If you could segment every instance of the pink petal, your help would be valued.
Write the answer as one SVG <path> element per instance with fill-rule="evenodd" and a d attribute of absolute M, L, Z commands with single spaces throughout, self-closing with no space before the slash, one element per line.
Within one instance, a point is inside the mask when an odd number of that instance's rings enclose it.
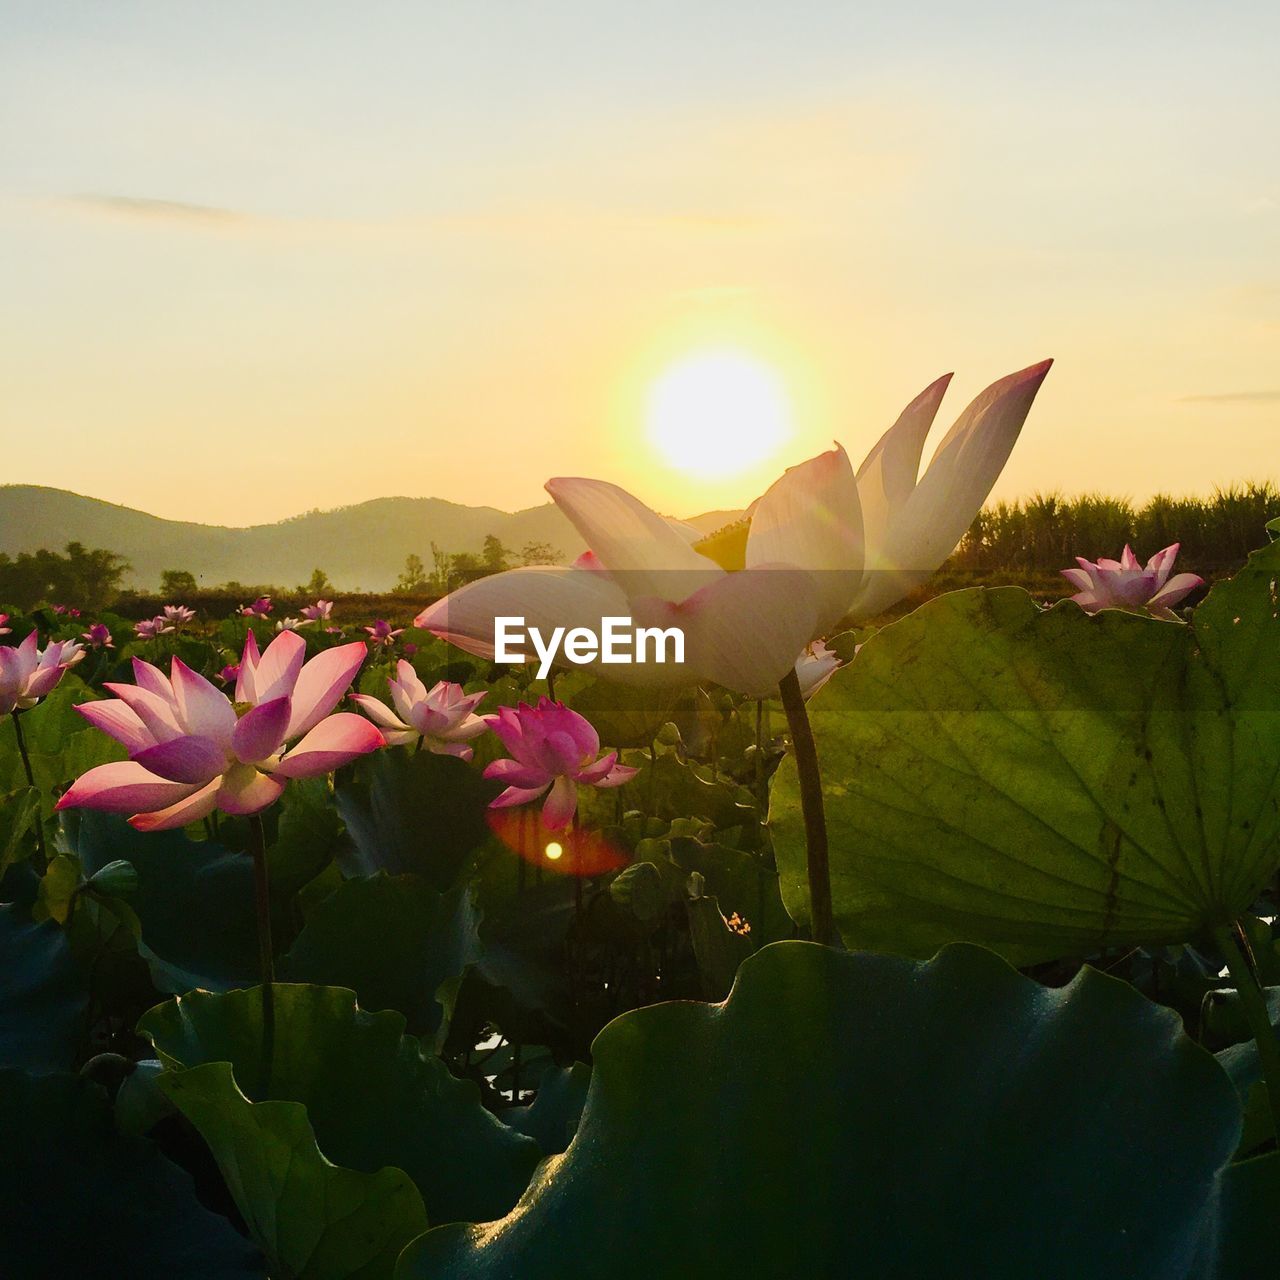
<path fill-rule="evenodd" d="M 290 740 L 306 734 L 331 712 L 350 686 L 366 656 L 367 650 L 364 642 L 353 642 L 327 650 L 305 664 L 298 675 L 292 692 L 293 712 L 285 737 Z M 299 639 L 298 643 L 305 651 L 305 644 Z"/>
<path fill-rule="evenodd" d="M 426 739 L 426 748 L 433 753 L 453 756 L 469 762 L 474 756 L 474 749 L 462 741 L 447 741 L 439 739 Z"/>
<path fill-rule="evenodd" d="M 242 816 L 258 812 L 270 805 L 282 794 L 285 784 L 283 780 L 272 777 L 248 765 L 236 766 L 226 774 L 216 795 L 216 805 L 224 812 L 234 816 Z"/>
<path fill-rule="evenodd" d="M 577 801 L 577 791 L 575 783 L 567 777 L 557 777 L 552 786 L 540 813 L 543 827 L 551 831 L 563 830 L 569 826 L 576 811 Z"/>
<path fill-rule="evenodd" d="M 130 818 L 130 824 L 137 830 L 146 832 L 178 828 L 206 817 L 216 808 L 217 797 L 221 782 L 220 778 L 212 781 L 206 786 L 192 795 L 167 808 L 145 813 L 139 813 Z"/>
<path fill-rule="evenodd" d="M 536 800 L 546 791 L 549 784 L 545 784 L 541 787 L 535 788 L 522 788 L 511 785 L 487 806 L 492 809 L 512 807 L 529 803 Z"/>
<path fill-rule="evenodd" d="M 280 697 L 292 695 L 305 658 L 305 641 L 294 632 L 283 631 L 274 638 L 263 653 L 254 673 L 255 694 L 254 703 L 261 704 Z"/>
<path fill-rule="evenodd" d="M 292 748 L 275 768 L 274 773 L 282 777 L 307 777 L 330 772 L 362 755 L 380 749 L 384 744 L 382 735 L 374 725 L 362 717 L 351 713 L 337 713 L 321 721 Z"/>
<path fill-rule="evenodd" d="M 369 695 L 353 694 L 350 700 L 360 707 L 379 728 L 399 732 L 408 731 L 412 737 L 417 737 L 418 733 L 403 722 L 380 700 Z"/>
<path fill-rule="evenodd" d="M 1170 578 L 1161 589 L 1149 600 L 1149 605 L 1153 608 L 1161 607 L 1168 608 L 1180 602 L 1192 591 L 1203 585 L 1204 579 L 1192 573 L 1182 573 Z"/>
<path fill-rule="evenodd" d="M 864 561 L 862 520 L 857 482 L 845 450 L 840 446 L 787 470 L 759 500 L 752 515 L 746 550 L 747 568 L 778 563 L 812 571 L 817 589 L 816 634 L 828 631 L 844 614 L 858 592 Z"/>
<path fill-rule="evenodd" d="M 291 698 L 284 696 L 260 703 L 239 719 L 232 736 L 232 749 L 241 762 L 248 764 L 264 761 L 279 751 L 285 740 L 285 731 L 291 716 Z"/>
<path fill-rule="evenodd" d="M 122 744 L 133 754 L 155 744 L 155 740 L 136 713 L 124 703 L 116 699 L 78 704 L 75 709 L 84 719 Z"/>
<path fill-rule="evenodd" d="M 257 701 L 256 692 L 256 669 L 260 661 L 260 657 L 255 634 L 250 628 L 247 633 L 240 663 L 238 665 L 235 701 L 239 703 L 253 703 Z"/>
<path fill-rule="evenodd" d="M 107 682 L 103 687 L 113 693 L 137 715 L 155 741 L 163 741 L 184 735 L 178 722 L 174 708 L 169 701 L 146 689 L 132 685 Z"/>
<path fill-rule="evenodd" d="M 55 807 L 59 810 L 80 807 L 109 812 L 129 814 L 165 808 L 191 795 L 197 787 L 159 778 L 134 761 L 110 763 L 96 767 L 83 774 L 61 798 Z"/>
<path fill-rule="evenodd" d="M 539 793 L 548 786 L 553 779 L 546 770 L 523 764 L 513 759 L 506 758 L 492 761 L 483 771 L 484 778 L 502 781 L 510 787 L 531 790 Z"/>
<path fill-rule="evenodd" d="M 131 660 L 135 683 L 140 687 L 148 690 L 170 704 L 176 706 L 174 695 L 170 682 L 156 666 L 136 657 Z"/>
<path fill-rule="evenodd" d="M 224 750 L 212 739 L 196 736 L 183 736 L 151 746 L 133 755 L 132 759 L 155 775 L 171 781 L 203 786 L 226 770 L 227 762 Z"/>
<path fill-rule="evenodd" d="M 172 693 L 179 718 L 191 733 L 209 738 L 226 748 L 236 727 L 236 713 L 226 694 L 218 689 L 208 680 L 188 667 L 180 658 L 174 657 L 171 666 Z"/>
<path fill-rule="evenodd" d="M 617 751 L 611 751 L 580 770 L 574 776 L 574 780 L 587 785 L 595 785 L 601 782 L 617 764 Z"/>
<path fill-rule="evenodd" d="M 662 517 L 619 486 L 599 480 L 579 478 L 558 478 L 548 481 L 545 488 L 607 570 L 628 595 L 651 595 L 673 601 L 683 598 L 724 572 L 692 549 L 689 543 Z"/>
<path fill-rule="evenodd" d="M 1086 591 L 1090 590 L 1093 584 L 1087 571 L 1079 568 L 1069 568 L 1060 571 L 1062 576 L 1074 586 L 1081 590 Z"/>

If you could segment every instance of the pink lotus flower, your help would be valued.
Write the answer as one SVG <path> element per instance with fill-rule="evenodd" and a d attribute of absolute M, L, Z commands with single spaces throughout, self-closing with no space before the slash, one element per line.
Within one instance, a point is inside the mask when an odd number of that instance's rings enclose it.
<path fill-rule="evenodd" d="M 10 615 L 6 613 L 0 613 L 0 635 L 11 634 L 11 628 L 6 625 L 10 619 Z"/>
<path fill-rule="evenodd" d="M 26 710 L 32 707 L 59 683 L 65 671 L 84 658 L 83 647 L 76 641 L 51 642 L 42 652 L 38 648 L 38 632 L 34 629 L 19 646 L 0 646 L 0 714 Z"/>
<path fill-rule="evenodd" d="M 855 473 L 842 446 L 790 469 L 754 504 L 736 529 L 696 544 L 696 532 L 656 513 L 616 485 L 589 479 L 553 479 L 545 488 L 591 549 L 571 567 L 524 567 L 478 579 L 425 609 L 414 622 L 471 653 L 493 658 L 495 618 L 517 616 L 544 635 L 581 626 L 599 636 L 606 616 L 630 616 L 638 627 L 679 627 L 685 635 L 685 663 L 584 664 L 604 678 L 657 686 L 714 682 L 755 697 L 770 694 L 808 644 L 846 616 L 868 618 L 884 610 L 933 573 L 958 544 L 1000 473 L 1048 369 L 1048 360 L 993 383 L 968 406 L 940 444 L 925 474 L 917 477 L 922 450 L 950 376 L 938 380 L 912 402 Z"/>
<path fill-rule="evenodd" d="M 418 646 L 412 642 L 404 642 L 401 647 L 401 651 L 405 658 L 412 658 L 418 653 Z"/>
<path fill-rule="evenodd" d="M 197 616 L 195 610 L 182 605 L 166 605 L 163 609 L 163 616 L 165 620 L 173 625 L 175 629 L 180 629 L 194 620 Z"/>
<path fill-rule="evenodd" d="M 1192 572 L 1169 576 L 1181 544 L 1174 543 L 1152 556 L 1144 568 L 1127 544 L 1119 561 L 1103 558 L 1095 563 L 1077 556 L 1078 568 L 1062 569 L 1062 575 L 1079 589 L 1072 599 L 1089 614 L 1105 608 L 1117 608 L 1132 611 L 1146 610 L 1155 617 L 1176 621 L 1172 608 L 1204 581 Z"/>
<path fill-rule="evenodd" d="M 403 628 L 393 629 L 388 621 L 381 619 L 377 619 L 372 626 L 367 626 L 363 629 L 371 636 L 371 643 L 384 647 L 389 647 L 393 645 L 396 637 L 403 633 Z"/>
<path fill-rule="evenodd" d="M 82 634 L 81 638 L 87 641 L 93 649 L 114 648 L 113 638 L 109 629 L 104 623 L 92 623 L 88 630 Z"/>
<path fill-rule="evenodd" d="M 248 618 L 266 618 L 271 614 L 273 607 L 270 596 L 260 596 L 252 604 L 242 607 L 240 611 L 241 616 Z"/>
<path fill-rule="evenodd" d="M 227 684 L 235 683 L 238 679 L 240 668 L 240 663 L 226 665 L 217 673 L 217 677 L 222 683 Z"/>
<path fill-rule="evenodd" d="M 795 665 L 801 693 L 806 701 L 819 691 L 841 665 L 840 658 L 821 641 L 816 641 L 805 650 Z"/>
<path fill-rule="evenodd" d="M 82 612 L 77 608 L 68 605 L 60 604 L 53 604 L 53 610 L 56 615 L 72 618 L 79 618 Z"/>
<path fill-rule="evenodd" d="M 363 643 L 333 648 L 304 664 L 305 643 L 293 633 L 279 634 L 260 656 L 252 632 L 246 640 L 233 700 L 175 657 L 168 678 L 153 665 L 134 659 L 135 685 L 108 684 L 116 699 L 82 704 L 76 708 L 88 721 L 120 741 L 129 751 L 130 760 L 96 767 L 78 779 L 59 802 L 57 808 L 81 807 L 126 814 L 136 829 L 148 831 L 179 827 L 209 815 L 215 808 L 234 816 L 257 813 L 278 799 L 288 779 L 325 774 L 383 745 L 379 732 L 359 715 L 333 712 L 365 658 Z"/>
<path fill-rule="evenodd" d="M 275 629 L 277 632 L 286 631 L 296 631 L 303 627 L 310 625 L 310 620 L 303 619 L 298 617 L 288 616 L 277 621 Z"/>
<path fill-rule="evenodd" d="M 506 808 L 530 803 L 550 791 L 540 813 L 543 826 L 549 830 L 562 830 L 570 825 L 576 810 L 578 784 L 610 789 L 629 781 L 639 771 L 617 763 L 616 751 L 597 757 L 600 745 L 596 731 L 586 719 L 562 704 L 543 696 L 536 707 L 525 703 L 514 709 L 505 706 L 485 719 L 514 758 L 496 760 L 486 767 L 482 776 L 507 783 L 506 789 L 491 803 L 490 808 Z"/>
<path fill-rule="evenodd" d="M 311 622 L 327 621 L 332 617 L 333 602 L 318 598 L 314 604 L 302 608 L 301 613 L 302 617 Z"/>
<path fill-rule="evenodd" d="M 162 635 L 171 634 L 176 630 L 162 615 L 152 619 L 137 622 L 134 628 L 136 636 L 140 639 L 152 639 Z"/>
<path fill-rule="evenodd" d="M 420 741 L 430 751 L 470 760 L 474 754 L 467 742 L 489 729 L 488 720 L 472 713 L 487 694 L 487 690 L 467 695 L 460 684 L 439 681 L 428 691 L 409 662 L 402 660 L 397 664 L 397 677 L 387 681 L 395 711 L 376 698 L 358 693 L 351 699 L 364 710 L 381 731 L 387 746 L 411 745 Z"/>

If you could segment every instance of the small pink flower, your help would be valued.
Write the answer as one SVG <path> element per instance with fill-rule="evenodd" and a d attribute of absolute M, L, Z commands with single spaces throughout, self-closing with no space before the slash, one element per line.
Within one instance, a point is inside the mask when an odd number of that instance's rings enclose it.
<path fill-rule="evenodd" d="M 353 695 L 352 700 L 364 710 L 381 731 L 387 746 L 411 745 L 420 741 L 430 751 L 470 760 L 474 752 L 467 742 L 489 729 L 487 719 L 472 713 L 488 691 L 466 694 L 460 684 L 440 681 L 428 691 L 410 664 L 402 659 L 397 665 L 397 677 L 387 679 L 395 712 L 378 699 L 367 695 Z"/>
<path fill-rule="evenodd" d="M 10 634 L 11 628 L 6 625 L 10 619 L 10 615 L 6 613 L 0 613 L 0 635 Z"/>
<path fill-rule="evenodd" d="M 302 617 L 311 622 L 329 621 L 332 615 L 333 602 L 318 598 L 314 604 L 302 608 L 301 613 Z"/>
<path fill-rule="evenodd" d="M 260 654 L 252 632 L 247 636 L 233 699 L 175 657 L 168 678 L 154 665 L 134 659 L 135 684 L 107 684 L 115 699 L 79 704 L 77 712 L 128 748 L 130 760 L 98 766 L 80 777 L 59 801 L 57 808 L 81 807 L 130 815 L 131 824 L 143 832 L 181 827 L 218 810 L 233 815 L 256 814 L 279 798 L 288 779 L 323 775 L 383 745 L 381 734 L 368 721 L 352 713 L 332 713 L 365 659 L 362 642 L 331 649 L 305 663 L 305 642 L 293 633 L 282 633 Z"/>
<path fill-rule="evenodd" d="M 59 683 L 65 671 L 83 658 L 84 650 L 77 641 L 51 642 L 42 652 L 38 648 L 38 632 L 33 630 L 18 647 L 0 646 L 0 714 L 30 709 Z"/>
<path fill-rule="evenodd" d="M 550 791 L 540 813 L 543 826 L 550 831 L 568 828 L 576 811 L 578 784 L 611 789 L 632 779 L 638 770 L 617 763 L 616 751 L 597 757 L 600 745 L 596 731 L 586 719 L 564 705 L 543 696 L 536 706 L 521 704 L 517 708 L 503 707 L 496 714 L 484 717 L 514 758 L 496 760 L 484 769 L 484 776 L 506 782 L 506 789 L 491 804 L 490 808 L 503 808 L 530 803 Z"/>
<path fill-rule="evenodd" d="M 418 653 L 418 646 L 412 642 L 404 642 L 401 647 L 401 651 L 405 658 L 412 658 Z"/>
<path fill-rule="evenodd" d="M 1091 614 L 1105 608 L 1117 608 L 1132 611 L 1146 610 L 1156 617 L 1176 621 L 1172 608 L 1203 583 L 1203 579 L 1196 574 L 1184 573 L 1169 577 L 1180 544 L 1175 543 L 1155 554 L 1143 568 L 1129 546 L 1125 547 L 1120 561 L 1103 558 L 1095 563 L 1077 556 L 1078 568 L 1064 569 L 1061 574 L 1079 590 L 1070 598 Z"/>
<path fill-rule="evenodd" d="M 175 629 L 180 629 L 194 620 L 196 616 L 195 610 L 182 605 L 166 605 L 163 609 L 163 616 L 165 620 L 173 625 Z"/>
<path fill-rule="evenodd" d="M 396 637 L 402 634 L 403 628 L 397 629 L 392 629 L 391 624 L 383 619 L 377 619 L 372 626 L 367 626 L 363 629 L 370 635 L 372 643 L 383 647 L 389 647 L 393 645 Z"/>
<path fill-rule="evenodd" d="M 239 675 L 240 667 L 239 663 L 224 665 L 216 677 L 223 683 L 228 684 L 233 683 L 237 681 Z"/>
<path fill-rule="evenodd" d="M 52 609 L 56 615 L 72 618 L 79 618 L 82 612 L 77 608 L 62 604 L 55 604 Z"/>
<path fill-rule="evenodd" d="M 171 634 L 176 630 L 162 615 L 158 617 L 136 623 L 134 628 L 136 636 L 140 639 L 152 639 L 162 635 Z"/>
<path fill-rule="evenodd" d="M 91 624 L 88 630 L 82 634 L 81 638 L 87 641 L 93 649 L 115 648 L 110 630 L 105 624 L 100 622 Z"/>
<path fill-rule="evenodd" d="M 818 640 L 809 645 L 795 665 L 795 669 L 803 698 L 807 700 L 819 691 L 841 665 L 839 657 L 826 646 L 825 642 Z"/>
<path fill-rule="evenodd" d="M 271 614 L 273 607 L 270 596 L 260 596 L 252 604 L 242 607 L 240 611 L 241 616 L 249 618 L 266 618 Z"/>

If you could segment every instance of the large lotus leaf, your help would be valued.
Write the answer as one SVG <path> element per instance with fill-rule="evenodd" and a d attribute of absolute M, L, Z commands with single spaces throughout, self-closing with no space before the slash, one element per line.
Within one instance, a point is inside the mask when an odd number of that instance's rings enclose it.
<path fill-rule="evenodd" d="M 501 788 L 483 779 L 465 761 L 431 752 L 381 751 L 357 763 L 356 778 L 336 787 L 337 806 L 355 846 L 349 857 L 349 870 L 367 875 L 379 871 L 423 874 L 440 892 L 449 888 L 469 855 L 489 838 L 485 807 Z"/>
<path fill-rule="evenodd" d="M 1216 1222 L 1207 1242 L 1203 1280 L 1251 1280 L 1276 1274 L 1276 1237 L 1277 1208 L 1280 1204 L 1280 1150 L 1266 1154 L 1231 1165 L 1222 1176 L 1219 1208 Z"/>
<path fill-rule="evenodd" d="M 353 992 L 339 988 L 277 984 L 274 1063 L 269 1098 L 304 1103 L 320 1150 L 333 1164 L 370 1173 L 389 1165 L 406 1171 L 418 1188 L 431 1221 L 484 1220 L 505 1214 L 525 1187 L 539 1153 L 535 1142 L 508 1129 L 481 1107 L 475 1084 L 455 1079 L 439 1059 L 425 1055 L 417 1038 L 403 1035 L 405 1019 L 396 1012 L 369 1013 L 357 1007 Z M 219 1061 L 231 1063 L 239 1088 L 256 1101 L 265 1099 L 260 1086 L 261 988 L 218 994 L 197 991 L 147 1012 L 138 1029 L 154 1041 L 160 1059 L 169 1067 L 191 1067 Z M 217 1127 L 202 1131 L 215 1152 L 223 1135 Z"/>
<path fill-rule="evenodd" d="M 320 1152 L 305 1106 L 293 1101 L 250 1102 L 237 1088 L 229 1062 L 213 1062 L 189 1070 L 162 1074 L 158 1084 L 207 1141 L 253 1239 L 267 1257 L 271 1275 L 307 1280 L 389 1280 L 402 1247 L 428 1225 L 421 1197 L 409 1176 L 399 1168 L 380 1168 L 372 1173 L 336 1167 Z"/>
<path fill-rule="evenodd" d="M 163 1156 L 151 1142 L 117 1133 L 108 1096 L 96 1085 L 67 1073 L 31 1076 L 15 1070 L 0 1070 L 0 1130 L 5 1154 L 0 1164 L 0 1272 L 27 1280 L 66 1280 L 70 1277 L 101 1277 L 105 1280 L 244 1280 L 265 1275 L 258 1251 L 223 1218 L 200 1205 L 190 1176 Z"/>
<path fill-rule="evenodd" d="M 0 798 L 0 881 L 11 863 L 18 861 L 23 851 L 23 840 L 29 830 L 37 823 L 41 805 L 41 797 L 37 789 L 24 786 L 13 792 Z"/>
<path fill-rule="evenodd" d="M 88 991 L 86 977 L 74 957 L 67 934 L 53 921 L 33 922 L 14 904 L 0 907 L 0 1064 L 40 1071 L 71 1067 L 84 1032 Z"/>
<path fill-rule="evenodd" d="M 965 590 L 937 598 L 874 636 L 811 704 L 830 833 L 832 886 L 837 924 L 848 945 L 922 956 L 951 940 L 976 940 L 1024 963 L 1110 946 L 1180 942 L 1245 912 L 1280 862 L 1280 627 L 1271 582 L 1280 569 L 1280 543 L 1256 554 L 1237 578 L 1216 587 L 1188 626 L 1109 610 L 1090 618 L 1070 601 L 1043 612 L 1021 589 Z M 785 898 L 794 916 L 807 917 L 804 844 L 794 760 L 787 760 L 775 780 L 770 816 Z"/>
<path fill-rule="evenodd" d="M 442 894 L 421 877 L 409 875 L 391 877 L 383 874 L 346 881 L 312 910 L 297 940 L 278 968 L 282 979 L 354 988 L 360 1006 L 366 1010 L 395 1009 L 406 1015 L 409 1030 L 416 1036 L 436 1031 L 444 1013 L 435 997 L 440 984 L 464 971 L 480 954 L 476 915 L 466 885 Z"/>
<path fill-rule="evenodd" d="M 141 924 L 142 935 L 139 950 L 150 966 L 153 983 L 162 991 L 180 993 L 198 987 L 220 990 L 252 983 L 259 977 L 251 859 L 210 841 L 192 841 L 179 830 L 140 834 L 119 816 L 83 811 L 66 823 L 87 878 L 115 859 L 129 861 L 137 871 L 138 883 L 128 899 Z"/>
<path fill-rule="evenodd" d="M 580 1062 L 574 1062 L 571 1066 L 563 1068 L 552 1066 L 546 1068 L 539 1080 L 535 1097 L 531 1104 L 511 1108 L 503 1112 L 502 1119 L 513 1128 L 534 1138 L 545 1155 L 559 1154 L 566 1149 L 578 1125 L 586 1098 L 591 1076 L 591 1068 Z"/>
<path fill-rule="evenodd" d="M 764 1277 L 969 1277 L 993 1280 L 1179 1280 L 1187 1275 L 1212 1218 L 1216 1179 L 1235 1145 L 1240 1116 L 1233 1088 L 1209 1055 L 1182 1035 L 1178 1017 L 1119 982 L 1087 969 L 1067 989 L 1047 990 L 981 948 L 955 945 L 927 964 L 783 941 L 747 960 L 725 1005 L 672 1002 L 623 1014 L 597 1037 L 587 1105 L 569 1150 L 546 1161 L 515 1211 L 498 1223 L 435 1229 L 405 1251 L 397 1274 L 406 1280 L 632 1278 L 741 1274 Z"/>

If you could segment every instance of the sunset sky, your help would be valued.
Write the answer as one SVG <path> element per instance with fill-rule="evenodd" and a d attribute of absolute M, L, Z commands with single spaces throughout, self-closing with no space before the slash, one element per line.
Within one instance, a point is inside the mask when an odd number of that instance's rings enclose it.
<path fill-rule="evenodd" d="M 613 478 L 673 514 L 746 502 L 784 466 L 841 440 L 858 460 L 906 401 L 942 371 L 958 373 L 939 431 L 987 381 L 1048 355 L 1058 360 L 996 494 L 1098 488 L 1135 497 L 1280 476 L 1280 100 L 1275 73 L 1280 7 L 1272 3 L 749 3 L 714 0 L 619 3 L 61 3 L 6 2 L 0 51 L 0 481 L 55 485 L 174 517 L 242 525 L 395 493 L 514 508 L 541 502 L 544 478 L 571 473 Z M 653 384 L 671 363 L 724 351 L 775 379 L 791 425 L 755 464 L 680 470 L 658 451 L 645 423 Z"/>

